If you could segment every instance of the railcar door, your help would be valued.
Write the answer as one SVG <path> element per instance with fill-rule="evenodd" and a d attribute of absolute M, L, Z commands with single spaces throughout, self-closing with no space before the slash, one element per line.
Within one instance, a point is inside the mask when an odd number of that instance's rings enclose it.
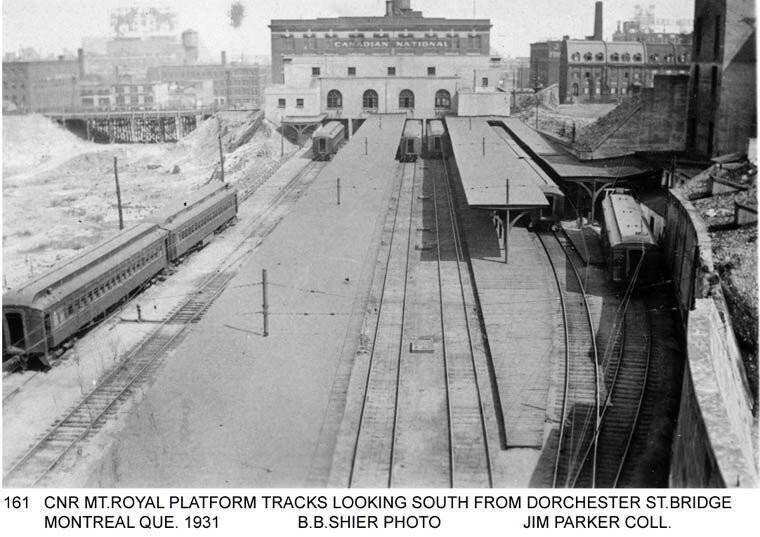
<path fill-rule="evenodd" d="M 26 334 L 23 314 L 21 312 L 11 311 L 5 312 L 5 321 L 7 329 L 8 345 L 22 349 L 26 349 Z"/>
<path fill-rule="evenodd" d="M 326 144 L 326 139 L 321 137 L 318 141 L 318 148 L 319 152 L 323 154 L 327 151 Z"/>

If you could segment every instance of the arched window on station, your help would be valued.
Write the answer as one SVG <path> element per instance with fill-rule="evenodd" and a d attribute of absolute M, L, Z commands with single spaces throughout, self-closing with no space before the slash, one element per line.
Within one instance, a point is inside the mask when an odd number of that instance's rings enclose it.
<path fill-rule="evenodd" d="M 603 62 L 604 60 L 604 53 L 599 52 L 599 53 L 596 54 L 595 59 L 596 61 Z"/>
<path fill-rule="evenodd" d="M 445 89 L 441 89 L 436 92 L 435 99 L 435 108 L 447 109 L 451 108 L 451 97 L 449 92 Z"/>
<path fill-rule="evenodd" d="M 414 95 L 412 91 L 408 90 L 402 90 L 399 95 L 399 108 L 404 109 L 414 109 Z"/>
<path fill-rule="evenodd" d="M 633 61 L 636 62 L 642 62 L 643 58 L 642 54 L 638 53 L 637 53 L 633 55 Z"/>
<path fill-rule="evenodd" d="M 343 107 L 342 99 L 342 95 L 340 91 L 336 90 L 330 90 L 327 95 L 327 109 L 339 109 Z"/>
<path fill-rule="evenodd" d="M 620 55 L 617 53 L 612 53 L 610 56 L 610 61 L 613 62 L 619 62 L 620 60 Z"/>
<path fill-rule="evenodd" d="M 584 61 L 591 61 L 593 60 L 593 56 L 591 52 L 588 52 L 584 54 Z"/>
<path fill-rule="evenodd" d="M 375 90 L 369 89 L 364 92 L 362 100 L 362 105 L 364 109 L 378 109 L 378 94 Z"/>
<path fill-rule="evenodd" d="M 622 61 L 625 62 L 629 62 L 631 61 L 631 57 L 630 53 L 624 53 L 622 56 Z"/>
<path fill-rule="evenodd" d="M 572 61 L 577 62 L 581 60 L 581 56 L 579 52 L 576 52 L 572 54 L 571 59 Z"/>

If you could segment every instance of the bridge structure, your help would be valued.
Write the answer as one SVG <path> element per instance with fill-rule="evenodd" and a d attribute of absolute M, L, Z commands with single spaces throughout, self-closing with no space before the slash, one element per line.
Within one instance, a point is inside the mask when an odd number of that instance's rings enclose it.
<path fill-rule="evenodd" d="M 85 111 L 81 110 L 44 112 L 44 115 L 90 141 L 105 143 L 150 143 L 177 142 L 194 130 L 200 122 L 218 111 L 216 107 L 166 110 L 161 109 L 136 111 L 130 110 Z"/>

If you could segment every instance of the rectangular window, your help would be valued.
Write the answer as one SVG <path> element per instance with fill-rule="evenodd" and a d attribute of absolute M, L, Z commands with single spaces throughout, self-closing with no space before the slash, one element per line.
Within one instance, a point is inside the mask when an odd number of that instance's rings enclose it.
<path fill-rule="evenodd" d="M 436 67 L 428 67 L 427 70 L 427 74 L 430 76 L 435 76 L 436 74 Z"/>
<path fill-rule="evenodd" d="M 278 100 L 278 108 L 285 108 L 286 106 L 286 99 L 282 98 L 281 98 L 279 99 Z"/>
<path fill-rule="evenodd" d="M 488 87 L 489 85 L 489 80 L 487 77 L 483 77 L 482 80 L 482 87 Z"/>
<path fill-rule="evenodd" d="M 394 67 L 389 67 L 388 66 L 387 71 L 388 76 L 395 76 L 396 74 L 396 68 Z"/>
<path fill-rule="evenodd" d="M 302 98 L 297 98 L 296 101 L 296 107 L 299 108 L 303 108 L 304 106 L 304 99 Z"/>
<path fill-rule="evenodd" d="M 320 76 L 321 72 L 321 71 L 320 67 L 312 67 L 312 76 Z"/>
<path fill-rule="evenodd" d="M 356 76 L 356 67 L 348 67 L 348 76 Z"/>

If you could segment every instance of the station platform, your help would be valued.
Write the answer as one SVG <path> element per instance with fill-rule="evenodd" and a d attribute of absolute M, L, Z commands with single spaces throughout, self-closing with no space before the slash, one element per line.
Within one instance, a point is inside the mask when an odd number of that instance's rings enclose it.
<path fill-rule="evenodd" d="M 600 233 L 601 231 L 598 226 L 592 226 L 585 224 L 579 229 L 577 221 L 562 221 L 561 226 L 585 264 L 603 265 L 605 261 L 601 241 Z"/>
<path fill-rule="evenodd" d="M 230 284 L 156 374 L 156 381 L 116 436 L 111 449 L 103 456 L 97 486 L 117 487 L 280 487 L 324 486 L 333 446 L 320 444 L 320 438 L 334 438 L 342 416 L 341 392 L 347 385 L 352 363 L 344 359 L 355 354 L 377 255 L 377 249 L 398 163 L 394 159 L 406 116 L 370 117 L 313 182 L 267 237 L 252 237 L 250 248 Z M 262 333 L 262 269 L 268 270 L 269 334 L 265 338 Z M 342 178 L 341 205 L 336 204 L 336 178 Z M 365 156 L 365 135 L 370 142 Z"/>
<path fill-rule="evenodd" d="M 555 286 L 547 285 L 553 278 L 540 245 L 534 235 L 522 226 L 513 228 L 510 235 L 510 261 L 505 265 L 503 246 L 494 229 L 490 214 L 486 211 L 472 209 L 463 203 L 460 191 L 458 208 L 468 249 L 477 292 L 479 299 L 498 390 L 506 440 L 506 450 L 501 451 L 498 464 L 506 469 L 507 481 L 503 486 L 526 487 L 530 485 L 541 456 L 548 420 L 552 419 L 554 408 L 551 397 L 552 369 L 563 347 L 561 314 Z M 454 170 L 454 184 L 458 181 Z"/>

